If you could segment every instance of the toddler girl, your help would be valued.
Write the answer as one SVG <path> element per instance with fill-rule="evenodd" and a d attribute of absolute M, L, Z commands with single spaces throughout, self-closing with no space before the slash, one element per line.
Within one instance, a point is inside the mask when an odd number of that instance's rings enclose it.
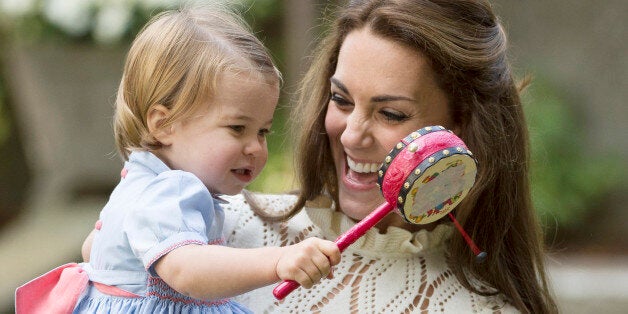
<path fill-rule="evenodd" d="M 118 149 L 126 161 L 118 184 L 100 215 L 95 231 L 89 263 L 64 265 L 19 288 L 16 293 L 16 312 L 135 313 L 164 313 L 249 312 L 246 308 L 226 298 L 285 279 L 294 280 L 307 288 L 330 273 L 330 267 L 339 262 L 340 254 L 334 242 L 311 238 L 293 246 L 239 249 L 222 246 L 223 215 L 220 194 L 235 195 L 260 173 L 267 159 L 266 137 L 269 132 L 279 95 L 280 75 L 260 41 L 252 35 L 242 20 L 229 10 L 221 7 L 197 8 L 162 13 L 150 21 L 135 39 L 129 51 L 116 103 L 115 136 Z"/>

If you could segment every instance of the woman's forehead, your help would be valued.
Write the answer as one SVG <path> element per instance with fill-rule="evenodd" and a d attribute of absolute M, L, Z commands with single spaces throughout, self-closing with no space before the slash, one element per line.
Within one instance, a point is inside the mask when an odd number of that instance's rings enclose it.
<path fill-rule="evenodd" d="M 419 51 L 397 42 L 374 34 L 367 28 L 353 31 L 347 35 L 340 48 L 336 70 L 333 77 L 344 84 L 349 90 L 362 87 L 375 91 L 380 89 L 388 91 L 393 90 L 410 90 L 422 85 L 434 86 L 434 75 L 428 59 Z"/>

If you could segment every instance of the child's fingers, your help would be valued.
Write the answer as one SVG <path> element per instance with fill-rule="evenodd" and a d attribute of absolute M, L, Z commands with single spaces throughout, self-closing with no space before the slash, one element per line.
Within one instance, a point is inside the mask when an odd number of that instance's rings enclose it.
<path fill-rule="evenodd" d="M 313 279 L 317 279 L 316 281 L 321 278 L 327 276 L 330 271 L 331 265 L 329 260 L 328 257 L 321 252 L 318 252 L 312 256 L 312 261 L 313 265 L 318 271 L 318 276 L 319 277 L 315 278 L 312 276 Z"/>
<path fill-rule="evenodd" d="M 304 269 L 303 269 L 297 273 L 294 277 L 294 280 L 300 284 L 303 287 L 307 289 L 311 288 L 318 279 L 314 280 L 310 274 Z M 310 272 L 312 272 L 311 269 Z M 318 271 L 315 272 L 318 273 Z M 316 273 L 315 276 L 317 276 Z"/>
<path fill-rule="evenodd" d="M 332 266 L 339 263 L 341 254 L 339 249 L 337 245 L 333 242 L 325 240 L 318 239 L 314 239 L 311 241 L 316 241 L 316 246 L 318 250 L 317 254 L 312 254 L 312 263 L 315 265 L 319 272 L 318 276 L 312 271 L 307 271 L 310 275 L 311 279 L 313 279 L 315 283 L 319 281 L 322 278 L 326 277 L 330 278 Z"/>
<path fill-rule="evenodd" d="M 307 273 L 309 277 L 312 281 L 312 285 L 318 282 L 329 274 L 331 267 L 330 261 L 328 258 L 328 256 L 323 253 L 323 249 L 317 245 L 318 249 L 310 255 L 310 259 L 309 263 L 303 265 L 303 270 Z M 334 246 L 336 245 L 332 243 Z"/>
<path fill-rule="evenodd" d="M 336 243 L 335 243 L 331 241 L 321 240 L 321 241 L 318 246 L 322 253 L 326 255 L 331 265 L 337 265 L 340 261 L 341 253 Z"/>
<path fill-rule="evenodd" d="M 310 288 L 321 279 L 325 277 L 331 278 L 331 266 L 339 263 L 340 259 L 340 251 L 338 247 L 334 242 L 313 238 L 309 238 L 298 244 L 291 246 L 285 248 L 287 253 L 281 257 L 276 267 L 277 274 L 280 279 L 291 279 L 297 281 L 303 288 Z"/>
<path fill-rule="evenodd" d="M 309 288 L 313 285 L 318 282 L 329 273 L 329 268 L 330 266 L 326 256 L 320 252 L 315 252 L 317 253 L 312 254 L 310 258 L 307 262 L 301 264 L 300 273 L 305 273 L 308 278 L 307 278 L 301 276 L 298 278 L 304 281 L 301 285 L 306 288 Z M 296 281 L 299 282 L 299 280 Z"/>
<path fill-rule="evenodd" d="M 302 263 L 300 265 L 281 267 L 277 270 L 279 278 L 282 280 L 293 280 L 295 281 L 305 288 L 310 288 L 320 277 L 320 273 L 316 267 L 312 266 L 308 268 L 303 266 L 309 263 Z"/>

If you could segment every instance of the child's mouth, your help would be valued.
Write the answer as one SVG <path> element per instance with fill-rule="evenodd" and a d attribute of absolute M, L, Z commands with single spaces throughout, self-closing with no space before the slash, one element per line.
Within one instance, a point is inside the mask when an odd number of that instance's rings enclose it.
<path fill-rule="evenodd" d="M 243 168 L 239 168 L 241 169 L 234 169 L 230 171 L 240 180 L 244 182 L 249 182 L 253 179 L 252 170 Z"/>

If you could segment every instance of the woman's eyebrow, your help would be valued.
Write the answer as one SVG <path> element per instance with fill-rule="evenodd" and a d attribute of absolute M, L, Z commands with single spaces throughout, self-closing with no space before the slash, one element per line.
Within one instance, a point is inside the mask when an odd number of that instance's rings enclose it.
<path fill-rule="evenodd" d="M 415 102 L 415 99 L 403 96 L 387 95 L 380 95 L 378 96 L 372 97 L 371 100 L 373 102 L 381 102 L 400 101 L 408 101 Z"/>
<path fill-rule="evenodd" d="M 348 88 L 342 83 L 337 79 L 333 77 L 331 77 L 330 80 L 332 84 L 333 84 L 345 93 L 348 94 L 349 94 Z"/>
<path fill-rule="evenodd" d="M 405 96 L 391 95 L 383 94 L 385 95 L 380 95 L 372 97 L 371 100 L 373 102 L 380 102 L 401 101 L 409 101 L 414 102 L 417 100 Z M 347 94 L 350 94 L 347 87 L 341 82 L 337 79 L 331 76 L 330 80 L 332 84 L 333 84 L 342 91 Z"/>

